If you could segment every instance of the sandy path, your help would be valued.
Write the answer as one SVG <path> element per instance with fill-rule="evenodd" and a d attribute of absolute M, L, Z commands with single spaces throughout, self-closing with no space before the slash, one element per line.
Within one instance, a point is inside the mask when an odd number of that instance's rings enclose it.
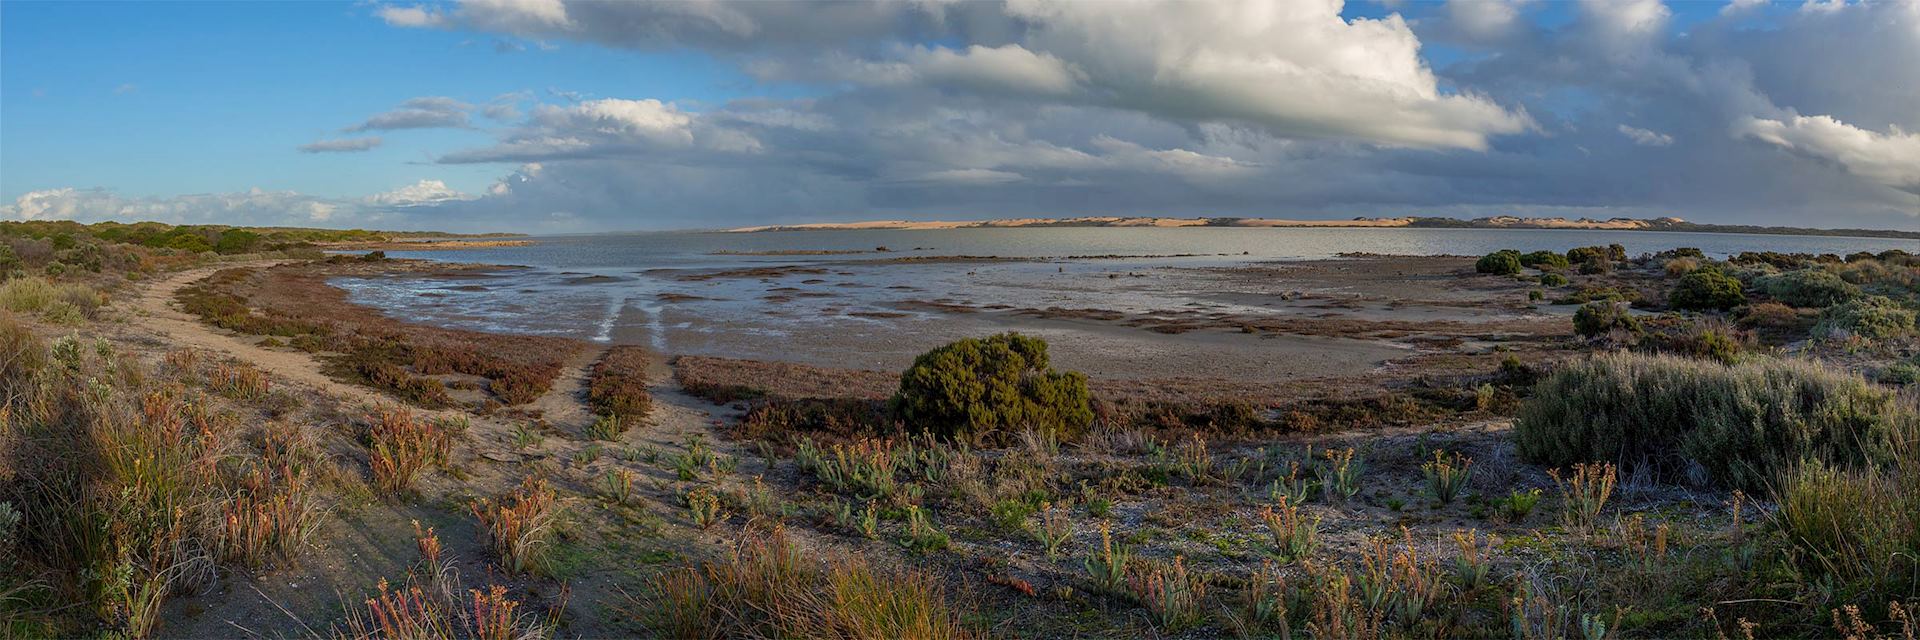
<path fill-rule="evenodd" d="M 264 268 L 283 263 L 283 260 L 238 264 L 226 264 L 174 273 L 146 288 L 134 302 L 138 326 L 163 335 L 176 347 L 191 347 L 222 353 L 253 364 L 277 381 L 308 387 L 349 402 L 390 403 L 390 399 L 375 392 L 335 381 L 321 373 L 316 362 L 305 354 L 278 351 L 258 346 L 251 337 L 235 335 L 203 324 L 197 319 L 174 307 L 174 296 L 182 289 L 223 269 L 241 266 Z"/>

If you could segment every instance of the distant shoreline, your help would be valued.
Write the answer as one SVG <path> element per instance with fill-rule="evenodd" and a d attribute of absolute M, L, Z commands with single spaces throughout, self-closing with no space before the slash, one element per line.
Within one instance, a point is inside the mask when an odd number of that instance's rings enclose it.
<path fill-rule="evenodd" d="M 928 230 L 990 228 L 1040 228 L 1075 227 L 1133 228 L 1138 227 L 1167 228 L 1221 227 L 1240 228 L 1389 228 L 1544 229 L 1687 232 L 1883 238 L 1920 240 L 1920 231 L 1861 229 L 1826 229 L 1746 225 L 1703 224 L 1670 217 L 1649 219 L 1621 218 L 1605 219 L 1527 218 L 1504 216 L 1468 220 L 1440 217 L 1355 218 L 1344 220 L 1301 220 L 1231 217 L 1172 218 L 1168 217 L 1104 217 L 1023 218 L 965 221 L 929 221 L 883 220 L 840 223 L 819 223 L 751 226 L 724 230 L 730 233 L 831 230 Z"/>

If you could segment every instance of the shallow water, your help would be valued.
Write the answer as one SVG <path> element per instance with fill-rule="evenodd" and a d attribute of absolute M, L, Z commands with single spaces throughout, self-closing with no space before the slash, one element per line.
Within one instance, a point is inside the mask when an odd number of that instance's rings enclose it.
<path fill-rule="evenodd" d="M 1751 250 L 1840 254 L 1898 249 L 1920 253 L 1920 242 L 1896 239 L 1584 230 L 1149 228 L 1028 228 L 1007 229 L 810 231 L 747 233 L 670 232 L 536 238 L 535 246 L 388 253 L 396 257 L 527 266 L 479 278 L 343 278 L 335 280 L 355 300 L 404 319 L 480 330 L 566 336 L 608 342 L 645 344 L 666 352 L 891 366 L 924 343 L 995 329 L 1064 331 L 1059 322 L 1033 320 L 1027 328 L 1000 314 L 991 319 L 935 311 L 923 302 L 982 306 L 1095 308 L 1134 313 L 1179 309 L 1227 312 L 1262 311 L 1216 289 L 1185 267 L 1324 258 L 1347 252 L 1412 255 L 1478 255 L 1502 248 L 1563 250 L 1586 245 L 1623 244 L 1630 254 L 1693 246 L 1718 257 Z M 999 262 L 895 262 L 901 258 L 957 255 L 1034 258 Z M 703 273 L 756 267 L 793 268 L 785 272 L 691 280 Z M 858 251 L 841 255 L 739 255 L 767 251 Z M 1352 345 L 1330 345 L 1328 353 L 1339 354 Z M 1180 342 L 1183 338 L 1158 336 L 1154 340 Z"/>

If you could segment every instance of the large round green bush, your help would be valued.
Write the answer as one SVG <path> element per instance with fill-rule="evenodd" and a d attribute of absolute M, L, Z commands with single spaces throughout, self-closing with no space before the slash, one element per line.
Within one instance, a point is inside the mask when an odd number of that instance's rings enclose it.
<path fill-rule="evenodd" d="M 1085 376 L 1076 372 L 1055 372 L 1050 368 L 1045 341 L 1011 332 L 982 339 L 964 339 L 922 354 L 901 377 L 899 389 L 890 403 L 898 419 L 909 428 L 923 429 L 943 436 L 971 440 L 991 437 L 997 432 L 1030 428 L 1068 440 L 1077 437 L 1092 423 L 1093 416 Z"/>
<path fill-rule="evenodd" d="M 1482 273 L 1500 275 L 1512 275 L 1517 273 L 1521 270 L 1520 252 L 1509 249 L 1505 249 L 1485 255 L 1476 262 L 1475 268 L 1477 272 Z"/>
<path fill-rule="evenodd" d="M 1741 281 L 1714 269 L 1702 269 L 1681 277 L 1667 297 L 1669 305 L 1677 309 L 1690 310 L 1725 310 L 1744 304 L 1745 298 Z"/>
<path fill-rule="evenodd" d="M 1522 255 L 1519 260 L 1522 266 L 1543 269 L 1563 269 L 1568 267 L 1570 263 L 1566 257 L 1558 253 L 1551 251 L 1541 250 Z"/>
<path fill-rule="evenodd" d="M 1573 321 L 1576 332 L 1580 335 L 1590 337 L 1607 333 L 1617 328 L 1636 333 L 1642 330 L 1638 320 L 1631 315 L 1626 304 L 1613 301 L 1594 301 L 1582 305 L 1574 314 Z"/>
<path fill-rule="evenodd" d="M 1883 296 L 1867 296 L 1830 307 L 1822 314 L 1821 319 L 1814 329 L 1816 335 L 1828 337 L 1841 337 L 1856 336 L 1875 340 L 1897 337 L 1913 332 L 1916 321 L 1916 313 Z"/>
<path fill-rule="evenodd" d="M 1648 466 L 1659 478 L 1686 480 L 1694 469 L 1703 470 L 1710 481 L 1755 492 L 1763 491 L 1783 471 L 1805 458 L 1848 467 L 1883 461 L 1898 438 L 1915 436 L 1916 410 L 1889 389 L 1867 383 L 1863 378 L 1804 360 L 1762 360 L 1731 366 L 1677 357 L 1615 353 L 1569 363 L 1538 383 L 1517 416 L 1514 430 L 1519 451 L 1529 460 L 1554 467 L 1580 462 L 1610 461 L 1627 467 Z"/>
<path fill-rule="evenodd" d="M 1797 307 L 1823 308 L 1851 300 L 1862 294 L 1859 287 L 1824 269 L 1810 268 L 1792 271 L 1762 278 L 1760 284 L 1768 295 L 1781 302 Z"/>

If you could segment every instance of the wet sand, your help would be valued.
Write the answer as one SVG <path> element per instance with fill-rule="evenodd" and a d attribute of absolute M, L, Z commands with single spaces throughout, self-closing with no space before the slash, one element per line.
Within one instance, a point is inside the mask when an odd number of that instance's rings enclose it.
<path fill-rule="evenodd" d="M 419 267 L 377 279 L 385 294 L 406 305 L 379 304 L 387 313 L 416 322 L 647 345 L 660 353 L 792 362 L 830 368 L 899 371 L 924 351 L 963 338 L 1015 330 L 1047 339 L 1056 365 L 1108 380 L 1150 380 L 1179 377 L 1242 381 L 1286 381 L 1363 376 L 1418 356 L 1487 354 L 1497 343 L 1566 334 L 1565 309 L 1527 302 L 1528 282 L 1474 274 L 1469 257 L 1358 256 L 1349 258 L 1287 262 L 1112 261 L 1086 258 L 897 261 L 864 260 L 709 269 L 630 269 L 619 275 L 503 269 L 490 279 L 459 269 L 460 279 L 437 278 Z"/>

